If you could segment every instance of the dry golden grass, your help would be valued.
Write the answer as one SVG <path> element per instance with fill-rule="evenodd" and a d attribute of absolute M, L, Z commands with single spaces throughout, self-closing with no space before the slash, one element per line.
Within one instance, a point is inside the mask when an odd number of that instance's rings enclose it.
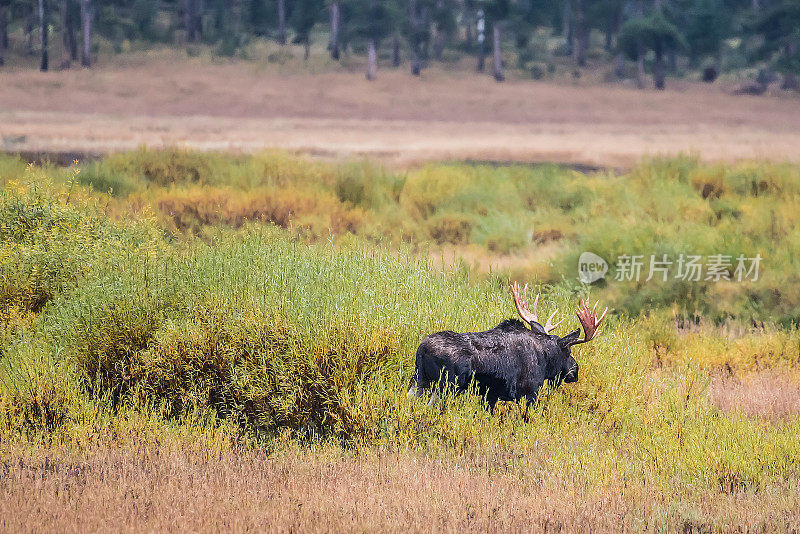
<path fill-rule="evenodd" d="M 749 417 L 775 421 L 797 419 L 800 415 L 800 381 L 795 373 L 785 371 L 764 370 L 756 373 L 750 373 L 741 377 L 733 377 L 719 376 L 712 379 L 709 392 L 712 402 L 723 411 L 741 411 Z"/>
<path fill-rule="evenodd" d="M 217 532 L 221 531 L 320 532 L 485 532 L 662 530 L 709 531 L 737 527 L 749 531 L 796 531 L 800 526 L 797 508 L 800 498 L 797 485 L 764 488 L 758 492 L 710 493 L 698 499 L 688 493 L 668 496 L 614 484 L 607 487 L 592 486 L 569 472 L 557 472 L 542 478 L 535 467 L 521 470 L 514 458 L 488 455 L 484 458 L 454 457 L 449 460 L 383 450 L 354 454 L 327 451 L 297 452 L 296 448 L 270 456 L 263 453 L 221 451 L 213 452 L 140 443 L 131 450 L 103 446 L 83 453 L 48 452 L 14 452 L 0 458 L 0 529 L 7 532 L 166 531 Z"/>
<path fill-rule="evenodd" d="M 628 167 L 645 155 L 698 151 L 704 159 L 730 161 L 751 158 L 800 161 L 800 107 L 795 96 L 742 97 L 728 95 L 729 88 L 676 81 L 667 92 L 641 91 L 617 85 L 579 85 L 563 79 L 560 83 L 512 79 L 502 85 L 471 72 L 428 69 L 420 80 L 401 70 L 382 70 L 376 83 L 367 82 L 353 66 L 326 66 L 321 73 L 298 65 L 287 70 L 263 61 L 215 62 L 204 58 L 134 55 L 94 69 L 44 73 L 28 69 L 0 70 L 0 132 L 5 150 L 96 151 L 128 150 L 144 144 L 151 147 L 175 146 L 251 152 L 273 147 L 332 157 L 363 154 L 402 164 L 442 158 L 563 162 Z"/>

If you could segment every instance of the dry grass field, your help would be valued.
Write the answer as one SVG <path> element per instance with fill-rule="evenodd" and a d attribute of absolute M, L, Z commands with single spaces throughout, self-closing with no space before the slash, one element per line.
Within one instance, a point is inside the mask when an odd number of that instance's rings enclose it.
<path fill-rule="evenodd" d="M 0 506 L 0 526 L 5 531 L 156 531 L 387 532 L 430 531 L 459 532 L 522 531 L 544 527 L 580 529 L 590 523 L 611 530 L 633 518 L 633 509 L 616 495 L 584 489 L 555 488 L 563 481 L 540 483 L 518 475 L 509 463 L 500 461 L 490 470 L 476 469 L 468 459 L 457 459 L 450 463 L 385 451 L 348 457 L 329 457 L 324 454 L 282 454 L 276 457 L 250 453 L 239 455 L 228 453 L 212 457 L 183 449 L 154 453 L 142 447 L 132 451 L 106 449 L 79 456 L 34 458 L 21 456 L 4 459 Z M 585 493 L 585 502 L 579 509 L 570 509 L 579 493 Z"/>
<path fill-rule="evenodd" d="M 6 532 L 474 532 L 599 532 L 681 530 L 685 532 L 723 530 L 763 531 L 768 524 L 793 532 L 800 528 L 800 518 L 790 507 L 800 499 L 797 485 L 735 495 L 719 494 L 702 502 L 693 502 L 687 492 L 654 500 L 620 484 L 598 487 L 568 472 L 555 472 L 543 477 L 536 466 L 521 467 L 521 458 L 487 454 L 489 458 L 456 455 L 451 461 L 383 450 L 351 454 L 288 451 L 276 454 L 197 451 L 190 447 L 172 448 L 146 443 L 127 449 L 105 447 L 82 453 L 11 454 L 0 461 L 0 529 Z"/>
<path fill-rule="evenodd" d="M 506 84 L 496 84 L 490 77 L 434 68 L 426 70 L 420 79 L 412 78 L 405 70 L 381 69 L 378 81 L 367 83 L 357 65 L 314 67 L 272 65 L 265 61 L 224 61 L 144 52 L 131 54 L 89 70 L 42 73 L 30 68 L 6 68 L 0 72 L 0 132 L 4 151 L 104 152 L 146 147 L 182 146 L 198 149 L 255 152 L 271 147 L 326 157 L 364 155 L 401 164 L 444 159 L 467 159 L 505 161 L 548 161 L 629 168 L 645 155 L 671 155 L 681 152 L 698 152 L 707 161 L 731 161 L 751 158 L 800 161 L 800 99 L 786 94 L 757 97 L 729 95 L 733 86 L 674 81 L 665 92 L 641 91 L 618 84 L 603 84 L 594 78 L 541 83 L 512 77 Z"/>

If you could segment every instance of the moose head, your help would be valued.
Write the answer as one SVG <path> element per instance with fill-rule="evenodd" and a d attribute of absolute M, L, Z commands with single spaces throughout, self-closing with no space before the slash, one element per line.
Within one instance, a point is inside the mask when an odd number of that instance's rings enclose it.
<path fill-rule="evenodd" d="M 520 298 L 519 285 L 515 282 L 511 287 L 512 296 L 518 313 L 523 320 L 528 323 L 533 333 L 539 336 L 546 336 L 550 342 L 546 344 L 546 367 L 545 376 L 557 384 L 562 381 L 566 383 L 576 382 L 578 378 L 579 365 L 570 352 L 572 346 L 588 342 L 594 338 L 599 327 L 606 315 L 608 308 L 604 310 L 602 315 L 598 319 L 595 312 L 599 301 L 590 310 L 587 302 L 581 302 L 576 314 L 584 330 L 584 337 L 580 339 L 580 329 L 577 329 L 562 337 L 550 334 L 564 319 L 552 325 L 552 319 L 557 315 L 557 310 L 553 312 L 543 327 L 537 318 L 538 293 L 534 300 L 532 310 L 527 307 L 527 283 L 524 288 L 522 298 Z"/>

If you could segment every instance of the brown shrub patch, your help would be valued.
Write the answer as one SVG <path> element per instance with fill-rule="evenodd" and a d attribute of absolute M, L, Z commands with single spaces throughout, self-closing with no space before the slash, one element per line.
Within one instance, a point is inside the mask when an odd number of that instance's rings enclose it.
<path fill-rule="evenodd" d="M 450 214 L 435 217 L 428 221 L 428 232 L 437 244 L 451 243 L 452 244 L 465 244 L 469 242 L 472 229 L 472 221 L 467 215 L 461 214 Z"/>
<path fill-rule="evenodd" d="M 203 226 L 222 224 L 238 228 L 251 221 L 271 223 L 284 228 L 294 226 L 312 229 L 318 232 L 327 233 L 328 229 L 335 234 L 347 232 L 355 233 L 361 226 L 365 217 L 364 210 L 341 203 L 333 194 L 294 188 L 268 189 L 258 189 L 251 191 L 241 191 L 229 188 L 206 188 L 172 189 L 161 194 L 155 202 L 158 209 L 168 220 L 168 224 L 174 231 L 198 233 Z"/>
<path fill-rule="evenodd" d="M 550 241 L 557 241 L 563 238 L 563 234 L 560 230 L 556 229 L 547 229 L 549 230 L 537 231 L 533 233 L 533 240 L 537 243 L 542 244 L 546 243 Z"/>

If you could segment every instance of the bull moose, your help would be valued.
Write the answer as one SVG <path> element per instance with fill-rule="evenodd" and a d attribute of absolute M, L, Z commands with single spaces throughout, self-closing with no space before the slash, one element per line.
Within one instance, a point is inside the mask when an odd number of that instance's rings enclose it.
<path fill-rule="evenodd" d="M 597 302 L 592 309 L 584 302 L 576 312 L 584 331 L 584 338 L 579 340 L 580 328 L 562 337 L 549 333 L 564 320 L 552 325 L 554 312 L 543 327 L 537 319 L 538 293 L 531 311 L 527 307 L 527 284 L 520 299 L 518 284 L 514 283 L 510 288 L 518 314 L 529 325 L 528 329 L 520 320 L 508 319 L 488 331 L 461 333 L 444 331 L 432 334 L 423 339 L 416 352 L 415 373 L 408 396 L 421 396 L 439 382 L 452 385 L 459 393 L 466 390 L 473 379 L 476 383 L 478 390 L 493 410 L 497 400 L 514 401 L 524 398 L 531 404 L 546 380 L 557 387 L 562 381 L 568 383 L 577 382 L 579 366 L 571 353 L 571 347 L 593 339 L 608 309 L 598 319 L 595 313 Z M 429 403 L 435 402 L 435 391 Z"/>

